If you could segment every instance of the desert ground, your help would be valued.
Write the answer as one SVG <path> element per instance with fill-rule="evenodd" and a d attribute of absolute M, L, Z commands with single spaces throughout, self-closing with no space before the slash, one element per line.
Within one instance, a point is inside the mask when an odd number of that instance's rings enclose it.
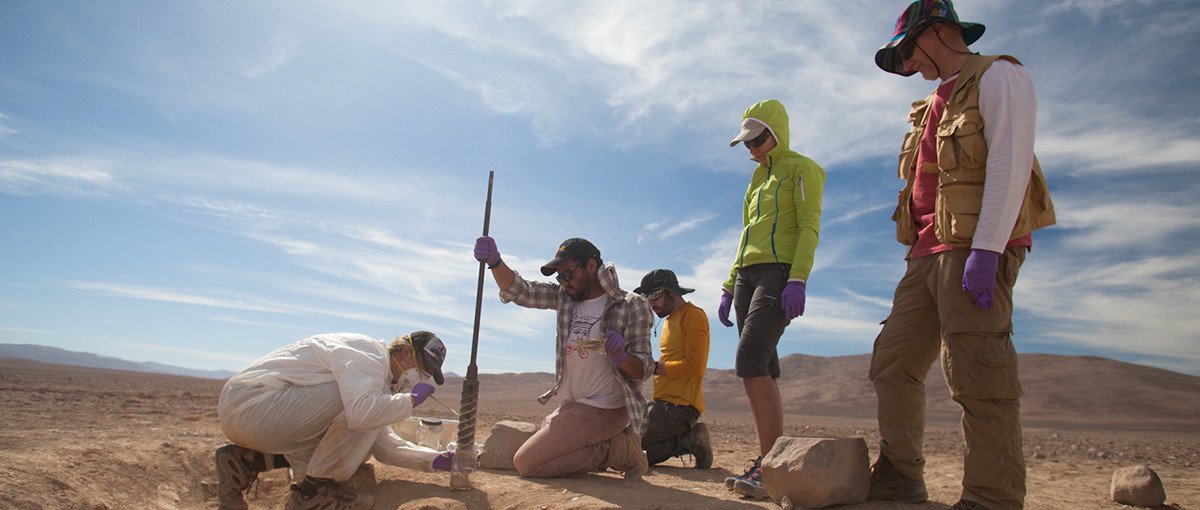
<path fill-rule="evenodd" d="M 223 381 L 44 364 L 28 360 L 0 359 L 0 509 L 183 509 L 216 507 L 216 483 L 212 453 L 224 442 L 214 409 Z M 1196 406 L 1198 378 L 1162 371 L 1130 369 L 1127 381 L 1108 368 L 1097 373 L 1096 359 L 1038 358 L 1021 359 L 1027 398 L 1023 402 L 1029 509 L 1120 509 L 1106 497 L 1114 468 L 1145 463 L 1158 472 L 1166 488 L 1168 509 L 1200 509 L 1200 409 Z M 598 473 L 576 478 L 545 480 L 523 479 L 508 471 L 480 470 L 471 474 L 473 491 L 450 491 L 447 473 L 418 472 L 374 463 L 356 475 L 355 484 L 375 495 L 375 509 L 728 509 L 779 508 L 779 503 L 746 500 L 724 489 L 723 478 L 740 473 L 754 453 L 754 429 L 738 396 L 740 386 L 728 371 L 711 371 L 706 383 L 711 408 L 703 417 L 712 432 L 716 459 L 711 470 L 696 470 L 678 458 L 656 467 L 640 482 L 624 482 L 617 473 Z M 784 369 L 810 374 L 782 379 L 787 410 L 785 435 L 815 437 L 864 437 L 874 449 L 873 395 L 847 398 L 844 393 L 862 393 L 865 376 L 837 365 L 843 363 L 861 369 L 862 359 L 787 357 Z M 874 502 L 842 507 L 848 510 L 944 510 L 959 497 L 961 440 L 936 367 L 929 383 L 931 423 L 927 432 L 928 482 L 931 501 L 921 506 Z M 552 379 L 548 374 L 484 374 L 481 379 L 477 442 L 482 443 L 497 420 L 537 422 L 551 410 L 533 401 Z M 286 469 L 265 473 L 248 498 L 251 508 L 281 508 L 289 486 Z M 1074 381 L 1098 394 L 1088 398 L 1070 398 L 1041 387 L 1039 364 L 1053 366 L 1052 374 L 1089 374 L 1098 380 Z M 462 379 L 450 379 L 435 396 L 456 408 Z M 428 404 L 418 409 L 423 415 L 449 417 L 448 413 Z M 1046 384 L 1053 389 L 1071 386 L 1060 381 Z M 1156 392 L 1161 398 L 1149 398 L 1138 392 Z M 813 364 L 832 363 L 833 371 Z"/>

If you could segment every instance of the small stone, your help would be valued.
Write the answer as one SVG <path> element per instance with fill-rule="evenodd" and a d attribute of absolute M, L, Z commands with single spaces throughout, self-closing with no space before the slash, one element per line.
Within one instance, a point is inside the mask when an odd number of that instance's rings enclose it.
<path fill-rule="evenodd" d="M 869 465 L 868 450 L 865 440 L 861 438 L 804 438 L 781 436 L 762 460 L 761 469 L 764 484 L 772 500 L 781 500 L 786 496 L 792 504 L 807 508 L 821 508 L 834 505 L 856 504 L 866 501 L 869 487 Z"/>
<path fill-rule="evenodd" d="M 491 469 L 517 470 L 513 460 L 516 452 L 537 430 L 537 426 L 531 423 L 511 421 L 500 421 L 494 425 L 489 436 L 484 445 L 483 453 L 479 455 L 478 462 L 480 467 Z"/>
<path fill-rule="evenodd" d="M 1115 503 L 1152 508 L 1162 506 L 1166 500 L 1165 491 L 1161 479 L 1152 469 L 1144 465 L 1137 465 L 1114 469 L 1110 490 L 1110 497 Z"/>
<path fill-rule="evenodd" d="M 788 496 L 784 496 L 781 501 L 782 510 L 794 510 L 794 505 Z"/>

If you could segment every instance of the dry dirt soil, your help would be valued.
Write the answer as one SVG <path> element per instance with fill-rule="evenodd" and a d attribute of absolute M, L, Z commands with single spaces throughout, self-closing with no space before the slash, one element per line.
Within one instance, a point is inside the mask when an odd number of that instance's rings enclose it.
<path fill-rule="evenodd" d="M 43 364 L 26 360 L 0 359 L 0 509 L 69 509 L 216 508 L 213 450 L 225 442 L 217 423 L 215 405 L 223 381 Z M 1171 373 L 1131 373 L 1130 395 L 1103 395 L 1085 402 L 1030 389 L 1041 375 L 1023 358 L 1023 381 L 1028 377 L 1025 447 L 1028 470 L 1027 509 L 1121 509 L 1106 498 L 1113 469 L 1127 465 L 1148 463 L 1165 481 L 1168 508 L 1200 510 L 1200 422 L 1192 385 L 1197 378 L 1170 379 Z M 616 473 L 598 473 L 571 479 L 528 480 L 506 471 L 480 470 L 471 475 L 475 490 L 460 492 L 448 490 L 448 476 L 375 464 L 356 475 L 356 484 L 375 494 L 376 509 L 595 509 L 599 508 L 698 509 L 780 508 L 777 503 L 748 501 L 724 489 L 723 478 L 740 472 L 754 452 L 755 436 L 741 397 L 730 386 L 726 371 L 712 371 L 706 383 L 713 409 L 703 416 L 713 434 L 716 456 L 713 469 L 697 471 L 677 458 L 653 469 L 643 480 L 627 484 Z M 861 375 L 848 382 L 825 376 L 821 368 L 809 366 L 808 372 L 830 380 L 781 380 L 788 406 L 785 434 L 795 436 L 875 438 L 873 396 L 832 398 L 838 389 L 861 393 Z M 952 414 L 946 418 L 940 380 L 931 382 L 932 421 L 927 434 L 929 504 L 870 503 L 841 507 L 850 510 L 937 510 L 947 508 L 959 495 L 961 441 Z M 550 410 L 532 401 L 550 383 L 548 374 L 487 374 L 481 377 L 478 442 L 483 442 L 495 421 L 515 420 L 537 423 Z M 251 508 L 281 508 L 288 489 L 286 469 L 265 474 L 249 499 Z M 1167 396 L 1173 403 L 1113 400 L 1126 397 L 1144 399 L 1138 381 L 1167 376 L 1163 384 L 1182 393 Z M 860 370 L 863 359 L 789 357 L 786 364 L 849 363 Z M 451 379 L 437 396 L 456 407 L 462 380 Z M 429 405 L 418 409 L 427 416 L 448 416 Z M 1057 367 L 1055 371 L 1090 373 L 1087 367 Z M 800 414 L 805 406 L 822 411 L 823 416 Z M 1109 372 L 1100 379 L 1114 380 Z"/>

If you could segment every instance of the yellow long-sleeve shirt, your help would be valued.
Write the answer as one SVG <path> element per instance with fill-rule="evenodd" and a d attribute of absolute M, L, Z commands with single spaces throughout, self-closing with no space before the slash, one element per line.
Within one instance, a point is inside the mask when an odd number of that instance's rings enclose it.
<path fill-rule="evenodd" d="M 702 384 L 707 365 L 710 339 L 709 324 L 706 314 L 703 310 L 689 302 L 685 303 L 667 317 L 662 328 L 660 344 L 661 354 L 659 361 L 666 374 L 654 376 L 653 398 L 679 405 L 689 405 L 695 407 L 700 413 L 704 411 Z"/>

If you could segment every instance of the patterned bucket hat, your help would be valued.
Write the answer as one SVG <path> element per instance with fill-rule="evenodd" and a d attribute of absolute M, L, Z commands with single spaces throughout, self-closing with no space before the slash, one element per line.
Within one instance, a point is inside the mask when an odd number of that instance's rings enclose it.
<path fill-rule="evenodd" d="M 919 0 L 911 3 L 902 13 L 897 20 L 892 38 L 883 45 L 875 54 L 875 62 L 882 70 L 903 76 L 911 76 L 914 72 L 903 72 L 903 62 L 899 56 L 897 48 L 908 39 L 908 35 L 918 36 L 921 29 L 935 22 L 940 21 L 951 23 L 961 27 L 964 42 L 969 45 L 978 40 L 984 33 L 985 25 L 978 23 L 962 22 L 956 13 L 951 0 Z"/>

